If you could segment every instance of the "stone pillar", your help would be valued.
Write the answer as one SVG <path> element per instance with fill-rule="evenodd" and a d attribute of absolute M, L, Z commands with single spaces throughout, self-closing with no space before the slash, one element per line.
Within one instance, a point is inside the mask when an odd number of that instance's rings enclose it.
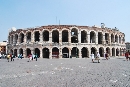
<path fill-rule="evenodd" d="M 79 51 L 79 58 L 82 58 L 81 49 L 79 48 L 78 47 Z"/>
<path fill-rule="evenodd" d="M 59 59 L 62 59 L 62 50 L 63 49 L 59 48 Z"/>
<path fill-rule="evenodd" d="M 18 36 L 18 44 L 22 43 L 21 42 L 20 38 L 21 39 L 20 33 Z"/>
<path fill-rule="evenodd" d="M 98 32 L 96 32 L 96 42 L 94 43 L 98 44 Z"/>
<path fill-rule="evenodd" d="M 15 34 L 14 36 L 13 34 L 13 44 L 16 44 Z"/>
<path fill-rule="evenodd" d="M 71 30 L 69 30 L 68 33 L 68 40 L 70 46 L 71 43 Z"/>
<path fill-rule="evenodd" d="M 102 44 L 106 44 L 105 35 L 103 32 Z"/>
<path fill-rule="evenodd" d="M 52 43 L 52 31 L 50 31 L 49 34 L 49 43 Z"/>
<path fill-rule="evenodd" d="M 109 44 L 111 44 L 111 34 L 109 34 Z"/>
<path fill-rule="evenodd" d="M 69 48 L 69 59 L 70 57 L 71 55 L 72 57 L 71 52 L 71 48 Z"/>
<path fill-rule="evenodd" d="M 78 43 L 81 43 L 81 30 L 79 28 L 78 33 Z"/>
<path fill-rule="evenodd" d="M 42 48 L 40 48 L 40 58 L 43 58 L 43 55 Z"/>
<path fill-rule="evenodd" d="M 41 30 L 40 34 L 39 39 L 40 37 L 40 43 L 44 42 L 43 41 L 43 35 L 41 34 L 43 34 Z"/>
<path fill-rule="evenodd" d="M 24 41 L 25 45 L 27 41 L 27 36 L 25 34 L 24 36 Z"/>
<path fill-rule="evenodd" d="M 87 36 L 87 40 L 90 45 L 90 32 L 88 32 Z"/>
<path fill-rule="evenodd" d="M 23 57 L 26 58 L 27 58 L 26 53 L 26 49 L 23 49 Z"/>
<path fill-rule="evenodd" d="M 30 33 L 32 34 L 31 37 L 31 41 L 32 43 L 35 42 L 34 37 L 34 32 Z"/>
<path fill-rule="evenodd" d="M 49 53 L 49 59 L 52 59 L 52 48 L 50 46 Z"/>

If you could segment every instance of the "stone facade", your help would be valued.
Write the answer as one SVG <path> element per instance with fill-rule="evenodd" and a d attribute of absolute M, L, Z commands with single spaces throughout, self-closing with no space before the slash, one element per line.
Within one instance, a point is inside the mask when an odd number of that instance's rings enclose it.
<path fill-rule="evenodd" d="M 129 51 L 130 53 L 130 42 L 126 42 L 125 45 L 126 43 L 126 51 Z"/>
<path fill-rule="evenodd" d="M 92 26 L 93 27 L 88 26 L 84 26 L 68 25 L 49 25 L 47 26 L 43 26 L 32 28 L 23 29 L 19 29 L 15 30 L 13 29 L 9 32 L 8 39 L 8 53 L 12 53 L 17 56 L 18 54 L 22 54 L 25 58 L 26 57 L 30 54 L 39 54 L 37 55 L 41 58 L 50 58 L 48 59 L 57 58 L 69 58 L 70 56 L 80 58 L 88 58 L 92 52 L 96 55 L 97 52 L 99 52 L 101 57 L 105 56 L 104 55 L 104 52 L 106 52 L 110 54 L 110 56 L 122 56 L 125 52 L 126 47 L 125 44 L 125 34 L 116 29 L 117 28 L 113 29 L 104 27 L 100 27 Z"/>

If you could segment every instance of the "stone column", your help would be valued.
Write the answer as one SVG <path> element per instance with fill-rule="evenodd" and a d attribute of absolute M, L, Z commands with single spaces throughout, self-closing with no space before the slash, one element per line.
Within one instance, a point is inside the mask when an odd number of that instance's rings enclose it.
<path fill-rule="evenodd" d="M 79 28 L 78 33 L 78 43 L 81 43 L 81 30 Z"/>
<path fill-rule="evenodd" d="M 15 34 L 14 36 L 13 34 L 13 44 L 16 44 Z"/>
<path fill-rule="evenodd" d="M 62 50 L 63 49 L 59 48 L 59 59 L 62 59 Z"/>
<path fill-rule="evenodd" d="M 90 32 L 88 32 L 87 36 L 87 40 L 90 45 Z"/>
<path fill-rule="evenodd" d="M 79 58 L 83 58 L 82 57 L 81 54 L 82 56 L 81 52 L 81 48 L 77 48 L 79 49 Z"/>
<path fill-rule="evenodd" d="M 23 49 L 23 57 L 26 58 L 27 58 L 26 53 L 26 49 Z"/>
<path fill-rule="evenodd" d="M 105 35 L 103 32 L 102 44 L 106 44 Z"/>
<path fill-rule="evenodd" d="M 52 43 L 52 31 L 50 31 L 49 34 L 49 43 Z"/>
<path fill-rule="evenodd" d="M 32 34 L 31 37 L 31 41 L 32 43 L 35 42 L 34 37 L 34 32 L 30 33 Z"/>
<path fill-rule="evenodd" d="M 40 58 L 43 58 L 42 48 L 40 48 Z"/>
<path fill-rule="evenodd" d="M 24 36 L 24 41 L 25 45 L 27 41 L 27 36 L 25 34 Z"/>
<path fill-rule="evenodd" d="M 71 55 L 72 57 L 71 52 L 71 48 L 69 48 L 69 59 L 70 57 Z"/>
<path fill-rule="evenodd" d="M 70 46 L 71 44 L 71 30 L 69 30 L 68 33 L 68 40 Z"/>
<path fill-rule="evenodd" d="M 98 44 L 98 32 L 96 32 L 96 42 L 94 43 Z"/>
<path fill-rule="evenodd" d="M 40 43 L 44 42 L 43 41 L 43 35 L 41 34 L 43 34 L 41 30 L 40 34 L 39 39 L 40 37 Z"/>
<path fill-rule="evenodd" d="M 52 59 L 52 48 L 50 46 L 49 53 L 49 59 Z"/>
<path fill-rule="evenodd" d="M 109 44 L 111 44 L 111 34 L 109 34 Z"/>

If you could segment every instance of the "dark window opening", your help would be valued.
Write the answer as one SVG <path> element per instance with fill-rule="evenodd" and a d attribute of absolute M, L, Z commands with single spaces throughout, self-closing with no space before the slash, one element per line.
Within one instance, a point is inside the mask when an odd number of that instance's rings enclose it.
<path fill-rule="evenodd" d="M 57 43 L 59 43 L 59 32 L 56 30 L 55 29 L 52 33 L 52 42 Z"/>
<path fill-rule="evenodd" d="M 81 43 L 87 43 L 87 35 L 86 31 L 81 31 Z"/>
<path fill-rule="evenodd" d="M 41 41 L 40 40 L 39 36 L 40 38 L 40 34 L 39 31 L 36 31 L 35 34 L 35 42 L 39 41 L 37 42 Z"/>
<path fill-rule="evenodd" d="M 69 31 L 66 30 L 62 31 L 62 42 L 68 42 L 68 32 Z"/>
<path fill-rule="evenodd" d="M 49 32 L 48 31 L 44 31 L 43 34 L 43 41 L 49 41 Z"/>

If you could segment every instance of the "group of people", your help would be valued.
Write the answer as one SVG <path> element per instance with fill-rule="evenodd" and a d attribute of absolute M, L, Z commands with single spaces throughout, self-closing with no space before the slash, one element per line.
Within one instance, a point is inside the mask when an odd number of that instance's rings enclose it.
<path fill-rule="evenodd" d="M 14 61 L 15 55 L 11 54 L 7 54 L 7 59 L 9 63 L 9 59 L 11 59 L 11 61 Z"/>
<path fill-rule="evenodd" d="M 29 54 L 28 58 L 30 58 L 28 59 L 33 61 L 35 59 L 37 62 L 38 55 L 36 54 Z"/>
<path fill-rule="evenodd" d="M 93 64 L 94 62 L 94 60 L 98 60 L 98 63 L 100 63 L 100 55 L 98 51 L 96 55 L 96 57 L 92 51 L 91 57 Z M 105 53 L 104 51 L 104 56 L 107 61 L 109 58 L 109 54 L 107 52 Z"/>

